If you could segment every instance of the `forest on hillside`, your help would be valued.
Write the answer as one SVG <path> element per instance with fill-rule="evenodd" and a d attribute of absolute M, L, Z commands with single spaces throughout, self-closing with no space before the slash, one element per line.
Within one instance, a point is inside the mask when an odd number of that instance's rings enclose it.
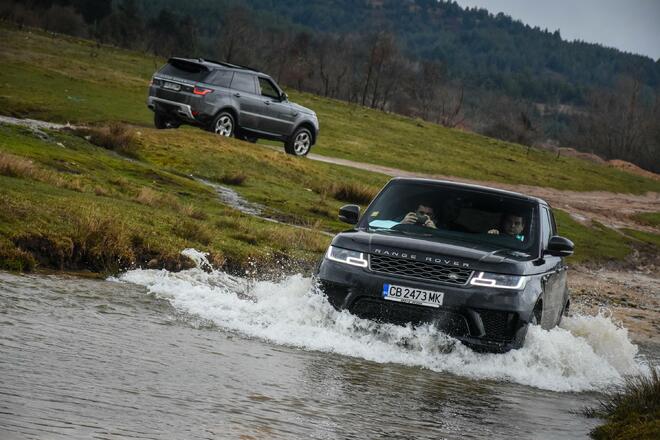
<path fill-rule="evenodd" d="M 33 26 L 163 56 L 205 57 L 246 65 L 268 72 L 284 85 L 357 104 L 419 118 L 449 127 L 458 127 L 526 145 L 553 148 L 564 146 L 595 153 L 607 159 L 623 159 L 660 173 L 660 61 L 593 44 L 563 41 L 559 32 L 530 27 L 503 14 L 494 15 L 483 9 L 463 9 L 454 2 L 427 0 L 245 0 L 205 0 L 182 2 L 175 0 L 40 0 L 22 1 L 0 0 L 0 18 L 25 26 Z"/>

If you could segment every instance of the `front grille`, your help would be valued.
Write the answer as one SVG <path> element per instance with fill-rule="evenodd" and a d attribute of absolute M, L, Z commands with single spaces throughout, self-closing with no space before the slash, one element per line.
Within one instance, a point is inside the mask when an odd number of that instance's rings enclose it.
<path fill-rule="evenodd" d="M 350 305 L 349 310 L 352 314 L 362 318 L 402 325 L 409 323 L 416 324 L 427 323 L 431 323 L 440 330 L 445 333 L 452 336 L 469 336 L 469 331 L 468 326 L 464 317 L 457 313 L 441 309 L 409 304 L 389 301 L 380 298 L 364 297 L 360 297 L 354 303 Z"/>
<path fill-rule="evenodd" d="M 375 254 L 371 254 L 369 260 L 370 270 L 374 272 L 385 273 L 405 277 L 422 279 L 457 285 L 465 285 L 472 274 L 471 270 L 463 268 L 445 265 L 392 257 Z"/>
<path fill-rule="evenodd" d="M 517 314 L 490 310 L 477 310 L 481 318 L 485 332 L 485 339 L 492 340 L 498 342 L 510 342 L 513 338 L 513 326 L 515 325 L 516 315 Z"/>

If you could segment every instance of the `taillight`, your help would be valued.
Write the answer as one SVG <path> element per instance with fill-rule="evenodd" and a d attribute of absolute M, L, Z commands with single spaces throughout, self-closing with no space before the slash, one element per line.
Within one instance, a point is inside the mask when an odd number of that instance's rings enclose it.
<path fill-rule="evenodd" d="M 214 90 L 198 87 L 194 87 L 193 92 L 194 94 L 204 96 L 212 92 Z"/>

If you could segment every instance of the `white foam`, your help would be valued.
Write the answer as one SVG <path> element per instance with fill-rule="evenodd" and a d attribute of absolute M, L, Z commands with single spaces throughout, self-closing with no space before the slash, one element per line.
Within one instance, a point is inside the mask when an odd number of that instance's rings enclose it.
<path fill-rule="evenodd" d="M 638 373 L 646 369 L 635 358 L 638 348 L 629 341 L 626 329 L 616 325 L 607 315 L 573 317 L 564 319 L 561 327 L 547 331 L 537 327 L 530 327 L 524 348 L 503 354 L 476 353 L 430 326 L 413 328 L 382 324 L 356 318 L 346 312 L 338 312 L 312 288 L 310 279 L 298 275 L 290 276 L 279 282 L 252 282 L 217 271 L 207 272 L 197 268 L 176 273 L 161 270 L 133 270 L 122 275 L 115 281 L 135 283 L 146 287 L 149 292 L 166 299 L 177 309 L 212 321 L 220 327 L 274 343 L 362 358 L 381 363 L 396 363 L 452 373 L 477 379 L 504 380 L 556 391 L 574 391 L 597 390 L 623 382 L 623 375 Z M 185 250 L 200 266 L 205 263 L 204 255 L 192 250 Z"/>

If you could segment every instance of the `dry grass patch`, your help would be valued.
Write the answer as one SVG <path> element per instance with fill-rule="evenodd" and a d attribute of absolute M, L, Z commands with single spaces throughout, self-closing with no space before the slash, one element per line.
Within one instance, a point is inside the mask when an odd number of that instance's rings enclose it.
<path fill-rule="evenodd" d="M 84 136 L 87 140 L 93 144 L 109 150 L 112 150 L 125 155 L 135 157 L 137 152 L 137 146 L 136 137 L 134 131 L 124 124 L 114 122 L 106 126 L 87 128 L 77 130 L 76 132 Z"/>
<path fill-rule="evenodd" d="M 85 186 L 79 177 L 67 178 L 63 177 L 57 173 L 48 170 L 41 167 L 30 160 L 22 157 L 6 153 L 0 152 L 0 175 L 17 178 L 24 178 L 31 179 L 59 187 L 81 192 L 85 191 Z"/>
<path fill-rule="evenodd" d="M 189 203 L 180 207 L 179 212 L 184 215 L 191 218 L 198 220 L 208 220 L 208 215 L 203 210 Z"/>
<path fill-rule="evenodd" d="M 184 220 L 177 223 L 174 227 L 174 233 L 181 238 L 208 246 L 212 239 L 213 234 L 207 226 L 198 223 L 194 221 Z"/>
<path fill-rule="evenodd" d="M 25 251 L 15 247 L 13 244 L 0 242 L 0 268 L 6 270 L 21 272 L 30 272 L 36 267 L 36 261 L 31 253 Z"/>
<path fill-rule="evenodd" d="M 337 200 L 358 204 L 365 205 L 371 202 L 378 192 L 378 189 L 370 186 L 357 183 L 347 182 L 342 182 L 340 183 L 335 183 L 329 188 L 328 193 Z"/>
<path fill-rule="evenodd" d="M 240 172 L 235 172 L 233 173 L 227 173 L 223 175 L 219 178 L 219 181 L 224 184 L 239 186 L 243 184 L 247 177 L 244 173 Z"/>
<path fill-rule="evenodd" d="M 67 269 L 77 270 L 84 269 L 102 273 L 113 273 L 132 266 L 135 260 L 135 255 L 132 248 L 132 243 L 127 231 L 126 225 L 118 218 L 109 216 L 93 209 L 89 209 L 68 214 L 68 223 L 72 226 L 70 234 L 58 234 L 35 231 L 18 236 L 12 239 L 17 248 L 30 255 L 43 266 L 62 270 Z"/>
<path fill-rule="evenodd" d="M 10 177 L 32 178 L 40 181 L 44 174 L 44 170 L 35 165 L 32 161 L 20 157 L 5 153 L 0 152 L 0 174 Z"/>
<path fill-rule="evenodd" d="M 153 207 L 167 207 L 178 210 L 181 209 L 178 199 L 173 195 L 156 191 L 148 187 L 142 187 L 134 199 L 137 202 L 141 204 Z"/>

